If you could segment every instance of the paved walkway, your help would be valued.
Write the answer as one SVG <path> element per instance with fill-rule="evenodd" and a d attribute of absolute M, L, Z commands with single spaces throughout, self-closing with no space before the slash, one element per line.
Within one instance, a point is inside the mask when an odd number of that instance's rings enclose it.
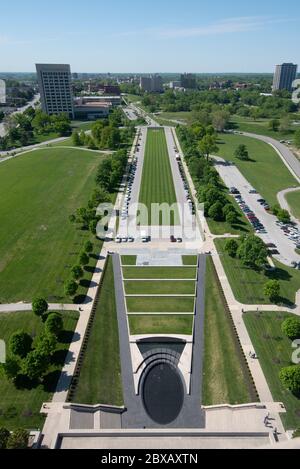
<path fill-rule="evenodd" d="M 19 302 L 19 303 L 0 304 L 0 313 L 20 312 L 23 311 L 31 311 L 32 309 L 32 304 L 30 303 Z M 49 311 L 75 311 L 79 310 L 80 306 L 81 305 L 71 304 L 64 304 L 56 303 L 58 304 L 50 303 L 49 306 Z"/>

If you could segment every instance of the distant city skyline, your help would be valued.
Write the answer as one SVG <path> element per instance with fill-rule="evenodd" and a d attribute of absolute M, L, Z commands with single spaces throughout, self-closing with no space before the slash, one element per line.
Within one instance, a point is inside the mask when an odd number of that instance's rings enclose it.
<path fill-rule="evenodd" d="M 150 7 L 135 0 L 126 3 L 120 0 L 111 3 L 88 0 L 84 3 L 54 0 L 50 3 L 33 0 L 26 2 L 17 0 L 13 3 L 6 2 L 1 7 L 0 60 L 0 72 L 35 72 L 35 63 L 70 63 L 72 71 L 80 73 L 184 73 L 273 73 L 276 65 L 285 62 L 300 63 L 299 40 L 300 3 L 296 0 L 289 0 L 288 5 L 270 0 L 254 0 L 250 5 L 234 0 L 227 2 L 217 0 L 212 4 L 206 1 L 188 0 L 184 3 L 178 0 L 169 1 L 153 0 Z"/>

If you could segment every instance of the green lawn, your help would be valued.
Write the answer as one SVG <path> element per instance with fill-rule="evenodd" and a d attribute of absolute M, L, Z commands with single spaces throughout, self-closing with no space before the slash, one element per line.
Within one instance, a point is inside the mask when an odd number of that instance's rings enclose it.
<path fill-rule="evenodd" d="M 36 295 L 43 295 L 50 301 L 66 301 L 62 285 L 69 276 L 70 269 L 77 261 L 80 250 L 86 240 L 91 238 L 89 232 L 80 231 L 69 221 L 69 217 L 77 208 L 86 204 L 93 189 L 96 169 L 101 158 L 97 153 L 60 148 L 34 151 L 25 155 L 1 164 L 0 173 L 0 302 L 4 303 L 30 300 Z M 92 257 L 79 291 L 79 296 L 86 291 L 96 259 Z M 99 252 L 101 243 L 93 240 L 95 248 Z"/>
<path fill-rule="evenodd" d="M 268 136 L 278 140 L 292 140 L 294 137 L 294 131 L 293 129 L 287 133 L 281 132 L 280 131 L 276 132 L 269 129 L 269 123 L 271 119 L 259 119 L 255 121 L 251 118 L 242 117 L 237 115 L 232 118 L 233 125 L 235 124 L 237 130 L 244 132 L 253 133 Z"/>
<path fill-rule="evenodd" d="M 273 259 L 276 269 L 274 272 L 258 272 L 244 266 L 239 259 L 230 257 L 225 251 L 226 240 L 222 239 L 216 239 L 215 243 L 227 276 L 232 288 L 236 299 L 245 304 L 270 304 L 270 302 L 264 295 L 263 291 L 265 283 L 270 279 L 278 279 L 281 287 L 281 303 L 288 304 L 294 304 L 295 300 L 295 295 L 300 287 L 300 271 L 288 267 Z"/>
<path fill-rule="evenodd" d="M 29 386 L 17 389 L 13 383 L 0 374 L 0 427 L 4 426 L 11 430 L 20 427 L 31 429 L 41 429 L 43 424 L 44 419 L 40 413 L 43 402 L 47 402 L 52 399 L 52 395 L 55 390 L 70 342 L 73 336 L 73 332 L 76 326 L 78 316 L 78 312 L 64 312 L 64 331 L 62 334 L 52 361 L 53 362 L 42 383 L 36 386 Z M 11 335 L 17 330 L 21 330 L 30 334 L 34 337 L 42 331 L 43 327 L 43 322 L 31 312 L 0 313 L 0 339 L 4 340 L 7 345 Z"/>
<path fill-rule="evenodd" d="M 233 330 L 233 326 L 224 302 L 216 276 L 213 269 L 212 258 L 207 259 L 206 282 L 205 287 L 207 292 L 205 302 L 205 341 L 204 358 L 203 381 L 203 394 L 202 405 L 232 404 L 240 404 L 250 402 L 257 401 L 256 393 L 251 382 L 249 372 L 245 365 L 245 361 Z"/>
<path fill-rule="evenodd" d="M 297 186 L 297 182 L 286 167 L 277 153 L 272 147 L 264 142 L 252 138 L 239 135 L 220 134 L 218 143 L 219 149 L 218 154 L 222 157 L 227 160 L 233 161 L 245 177 L 256 190 L 272 205 L 278 204 L 276 194 L 282 190 L 290 187 Z M 234 157 L 234 153 L 236 149 L 240 144 L 245 144 L 248 149 L 251 161 L 242 161 Z"/>
<path fill-rule="evenodd" d="M 173 120 L 180 121 L 188 123 L 190 123 L 192 119 L 192 112 L 190 111 L 183 111 L 179 112 L 163 112 L 159 114 L 158 115 L 159 118 L 168 120 L 172 121 Z"/>
<path fill-rule="evenodd" d="M 165 203 L 170 206 L 177 202 L 170 162 L 168 152 L 164 129 L 148 129 L 146 145 L 140 193 L 139 196 L 139 203 L 143 204 L 147 207 L 148 213 L 147 217 L 141 216 L 140 225 L 162 225 L 178 224 L 179 215 L 177 209 L 171 212 L 169 219 L 162 220 L 158 212 L 157 217 L 151 211 L 152 204 L 161 204 Z"/>
<path fill-rule="evenodd" d="M 278 376 L 280 370 L 284 367 L 292 365 L 291 364 L 293 350 L 291 341 L 281 332 L 281 325 L 284 319 L 293 315 L 285 313 L 259 312 L 261 313 L 247 313 L 243 316 L 245 324 L 247 328 L 264 373 L 270 388 L 274 401 L 283 402 L 286 408 L 287 412 L 281 414 L 282 421 L 286 429 L 295 429 L 300 427 L 300 400 L 282 386 Z"/>
<path fill-rule="evenodd" d="M 127 308 L 129 313 L 141 312 L 160 313 L 160 312 L 167 313 L 171 312 L 194 313 L 194 305 L 195 301 L 194 297 L 126 297 Z"/>
<path fill-rule="evenodd" d="M 300 221 L 300 191 L 296 191 L 298 192 L 292 192 L 286 195 L 286 199 L 291 209 L 293 215 Z"/>
<path fill-rule="evenodd" d="M 121 261 L 122 265 L 131 265 L 136 266 L 137 256 L 133 255 L 124 255 L 122 256 L 121 257 Z"/>
<path fill-rule="evenodd" d="M 157 281 L 125 281 L 124 286 L 126 294 L 184 294 L 195 294 L 195 281 L 179 281 L 175 280 L 169 281 L 159 280 Z"/>
<path fill-rule="evenodd" d="M 123 273 L 124 279 L 196 279 L 196 267 L 144 267 L 123 267 Z"/>
<path fill-rule="evenodd" d="M 197 266 L 198 260 L 198 256 L 196 255 L 183 255 L 182 258 L 183 265 L 188 265 Z"/>
<path fill-rule="evenodd" d="M 100 404 L 123 405 L 123 396 L 121 376 L 121 369 L 119 347 L 119 338 L 114 286 L 113 264 L 110 256 L 106 269 L 102 286 L 100 292 L 100 297 L 83 362 L 77 387 L 75 393 L 74 402 L 86 404 Z"/>
<path fill-rule="evenodd" d="M 161 315 L 130 315 L 128 317 L 131 335 L 150 334 L 170 334 L 191 335 L 193 330 L 193 321 L 194 319 L 192 315 L 183 315 L 185 316 L 176 315 L 172 316 L 168 315 L 167 316 Z"/>

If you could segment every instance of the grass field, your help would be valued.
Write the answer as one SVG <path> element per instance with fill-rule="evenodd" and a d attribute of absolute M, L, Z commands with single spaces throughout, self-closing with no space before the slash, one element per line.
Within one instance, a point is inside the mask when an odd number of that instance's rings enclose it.
<path fill-rule="evenodd" d="M 123 267 L 123 273 L 124 279 L 196 279 L 196 267 Z"/>
<path fill-rule="evenodd" d="M 219 148 L 218 154 L 225 159 L 234 162 L 244 176 L 257 191 L 268 201 L 270 205 L 274 205 L 278 203 L 276 194 L 284 189 L 298 185 L 297 182 L 286 167 L 274 149 L 266 143 L 252 138 L 239 135 L 229 135 L 224 134 L 220 135 L 218 144 Z M 242 161 L 234 157 L 234 152 L 240 144 L 245 144 L 248 149 L 251 161 Z"/>
<path fill-rule="evenodd" d="M 64 281 L 68 278 L 72 265 L 77 262 L 78 254 L 85 240 L 90 238 L 90 233 L 77 230 L 69 221 L 69 216 L 78 208 L 86 204 L 94 186 L 95 172 L 101 157 L 95 153 L 61 148 L 63 149 L 48 149 L 35 151 L 1 164 L 0 173 L 0 302 L 4 303 L 30 300 L 36 295 L 43 295 L 50 301 L 62 301 L 66 300 L 63 290 Z M 96 260 L 92 258 L 81 284 L 79 295 L 86 291 Z"/>
<path fill-rule="evenodd" d="M 207 259 L 206 282 L 205 287 L 207 292 L 205 303 L 205 344 L 203 378 L 203 396 L 202 405 L 233 404 L 238 404 L 256 401 L 255 393 L 250 381 L 250 377 L 245 365 L 240 349 L 234 334 L 232 324 L 225 306 L 213 269 L 212 258 Z"/>
<path fill-rule="evenodd" d="M 183 255 L 182 258 L 183 265 L 189 265 L 196 266 L 198 262 L 198 256 L 196 255 Z"/>
<path fill-rule="evenodd" d="M 137 257 L 138 256 L 132 255 L 133 256 L 128 255 L 125 255 L 121 256 L 121 261 L 122 265 L 136 265 Z"/>
<path fill-rule="evenodd" d="M 280 131 L 276 132 L 269 129 L 269 125 L 270 119 L 259 119 L 255 121 L 251 118 L 243 117 L 237 115 L 232 117 L 232 122 L 235 126 L 235 128 L 243 132 L 255 133 L 256 134 L 268 136 L 278 140 L 292 140 L 294 137 L 294 131 L 293 129 L 287 133 L 281 132 Z"/>
<path fill-rule="evenodd" d="M 124 281 L 125 294 L 175 294 L 195 294 L 195 281 L 179 281 L 175 280 L 169 281 L 164 281 L 161 280 L 157 281 Z"/>
<path fill-rule="evenodd" d="M 273 272 L 258 272 L 244 266 L 239 259 L 230 257 L 225 251 L 226 240 L 222 239 L 216 239 L 215 243 L 227 276 L 236 299 L 245 304 L 270 304 L 270 302 L 264 295 L 263 291 L 265 283 L 270 279 L 278 279 L 281 287 L 281 298 L 280 302 L 289 305 L 295 304 L 295 295 L 300 287 L 300 271 L 288 267 L 283 265 L 274 259 L 273 260 L 277 270 Z"/>
<path fill-rule="evenodd" d="M 119 340 L 117 316 L 115 300 L 113 268 L 112 262 L 112 258 L 109 258 L 102 286 L 100 292 L 100 296 L 93 324 L 83 362 L 78 383 L 75 394 L 74 402 L 86 404 L 98 404 L 123 405 L 123 397 L 121 377 L 121 369 L 119 349 Z"/>
<path fill-rule="evenodd" d="M 150 313 L 167 313 L 171 312 L 194 313 L 194 305 L 195 301 L 194 297 L 126 297 L 127 308 L 129 313 L 141 312 Z"/>
<path fill-rule="evenodd" d="M 151 213 L 151 208 L 152 204 L 160 204 L 164 203 L 171 205 L 177 202 L 173 179 L 166 141 L 165 134 L 163 129 L 148 129 L 146 145 L 140 193 L 139 196 L 139 203 L 143 204 L 147 207 L 148 213 L 148 221 L 142 217 L 140 225 L 167 225 L 178 224 L 179 215 L 177 209 L 171 213 L 171 220 L 162 220 L 160 216 L 155 217 L 155 213 Z"/>
<path fill-rule="evenodd" d="M 188 111 L 184 111 L 180 112 L 163 112 L 159 114 L 158 115 L 157 117 L 171 121 L 173 120 L 178 121 L 189 123 L 192 121 L 192 112 Z"/>
<path fill-rule="evenodd" d="M 286 313 L 261 312 L 259 313 L 246 313 L 243 317 L 246 326 L 268 383 L 275 402 L 283 402 L 286 408 L 287 412 L 281 414 L 282 421 L 286 429 L 295 429 L 300 427 L 300 400 L 282 386 L 278 376 L 279 371 L 284 367 L 292 365 L 291 364 L 293 350 L 291 341 L 281 332 L 281 325 L 284 319 L 288 317 L 293 316 Z"/>
<path fill-rule="evenodd" d="M 61 336 L 55 353 L 53 359 L 53 363 L 44 379 L 44 382 L 35 387 L 19 389 L 12 383 L 0 374 L 0 427 L 4 426 L 11 430 L 20 427 L 31 429 L 36 429 L 41 428 L 44 420 L 40 413 L 42 404 L 49 401 L 54 391 L 71 341 L 78 317 L 78 313 L 74 312 L 64 312 L 64 331 Z M 8 343 L 10 337 L 15 331 L 20 330 L 28 333 L 34 337 L 42 331 L 43 327 L 43 321 L 31 312 L 15 312 L 13 313 L 0 313 L 0 338 Z"/>
<path fill-rule="evenodd" d="M 133 335 L 148 334 L 170 334 L 191 335 L 193 328 L 193 315 L 186 315 L 182 316 L 178 315 L 171 316 L 157 315 L 130 315 L 128 317 L 130 329 L 130 333 Z"/>
<path fill-rule="evenodd" d="M 286 199 L 291 209 L 293 215 L 300 221 L 300 191 L 296 191 L 298 192 L 292 192 L 286 195 Z"/>

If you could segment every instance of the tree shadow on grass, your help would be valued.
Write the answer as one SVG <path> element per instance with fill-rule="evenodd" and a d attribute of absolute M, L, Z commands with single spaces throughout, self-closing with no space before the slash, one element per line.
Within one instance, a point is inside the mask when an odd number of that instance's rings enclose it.
<path fill-rule="evenodd" d="M 61 374 L 61 372 L 60 370 L 56 370 L 54 371 L 53 371 L 44 376 L 43 383 L 44 392 L 45 391 L 50 393 L 54 393 L 56 390 L 57 384 Z"/>
<path fill-rule="evenodd" d="M 96 287 L 97 285 L 96 283 L 90 280 L 86 279 L 81 279 L 80 283 L 80 287 L 81 286 L 85 288 Z"/>
<path fill-rule="evenodd" d="M 284 281 L 290 281 L 292 278 L 291 274 L 287 271 L 279 267 L 278 267 L 273 271 L 266 271 L 265 274 L 269 279 L 272 279 Z"/>
<path fill-rule="evenodd" d="M 60 343 L 65 344 L 70 344 L 76 342 L 80 339 L 80 335 L 77 333 L 72 332 L 74 331 L 69 331 L 65 330 L 60 333 L 59 338 L 58 338 Z"/>
<path fill-rule="evenodd" d="M 67 350 L 63 349 L 61 349 L 55 351 L 51 358 L 51 364 L 56 366 L 61 365 L 61 366 L 64 364 L 67 353 Z"/>
<path fill-rule="evenodd" d="M 15 387 L 19 390 L 30 390 L 35 389 L 38 385 L 39 384 L 37 380 L 32 380 L 25 375 L 21 374 L 19 374 L 16 379 L 15 382 Z"/>

